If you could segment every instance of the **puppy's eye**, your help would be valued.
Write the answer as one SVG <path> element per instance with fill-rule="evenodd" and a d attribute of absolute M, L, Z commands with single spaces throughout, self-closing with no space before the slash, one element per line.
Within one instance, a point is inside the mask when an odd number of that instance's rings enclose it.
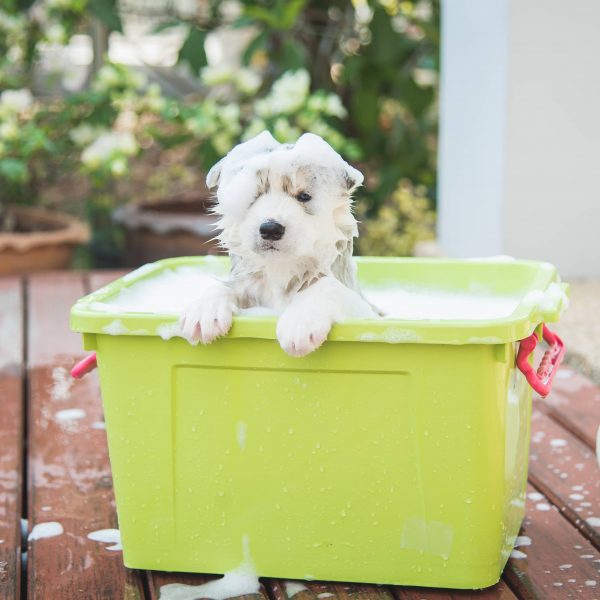
<path fill-rule="evenodd" d="M 300 192 L 296 197 L 298 201 L 302 202 L 306 202 L 311 201 L 312 197 L 309 193 L 305 192 Z"/>

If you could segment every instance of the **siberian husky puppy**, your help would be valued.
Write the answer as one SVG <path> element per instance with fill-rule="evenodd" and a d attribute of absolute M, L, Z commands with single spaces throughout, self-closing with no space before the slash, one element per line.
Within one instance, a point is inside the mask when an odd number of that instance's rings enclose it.
<path fill-rule="evenodd" d="M 277 337 L 282 348 L 290 355 L 301 357 L 317 349 L 326 339 L 333 324 L 349 318 L 376 318 L 377 312 L 361 295 L 352 258 L 353 240 L 358 234 L 357 223 L 352 213 L 351 193 L 363 182 L 363 175 L 347 163 L 321 137 L 306 133 L 293 144 L 280 144 L 265 130 L 254 138 L 235 147 L 208 172 L 207 187 L 217 189 L 217 203 L 213 211 L 220 216 L 218 239 L 231 256 L 231 271 L 227 281 L 214 281 L 181 313 L 180 322 L 183 335 L 192 343 L 208 344 L 229 331 L 233 317 L 239 309 L 263 306 L 281 312 L 277 326 Z"/>

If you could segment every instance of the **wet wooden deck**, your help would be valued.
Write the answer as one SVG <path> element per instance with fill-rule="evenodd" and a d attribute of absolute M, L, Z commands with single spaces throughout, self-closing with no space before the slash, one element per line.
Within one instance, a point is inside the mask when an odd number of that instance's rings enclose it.
<path fill-rule="evenodd" d="M 115 274 L 105 273 L 61 273 L 0 280 L 0 600 L 23 598 L 46 600 L 93 599 L 160 599 L 161 587 L 171 583 L 198 585 L 211 577 L 130 570 L 123 567 L 121 552 L 87 537 L 91 531 L 118 528 L 97 377 L 94 372 L 76 383 L 68 378 L 68 369 L 83 356 L 80 337 L 68 329 L 68 311 L 76 299 L 114 278 Z M 295 600 L 373 600 L 526 599 L 600 598 L 600 474 L 594 452 L 596 429 L 600 420 L 600 390 L 584 377 L 564 366 L 555 378 L 555 389 L 546 401 L 534 400 L 530 470 L 526 520 L 521 533 L 523 542 L 508 563 L 500 583 L 484 591 L 465 592 L 401 587 L 303 582 L 307 588 L 293 595 Z M 280 580 L 264 579 L 261 593 L 249 600 L 288 600 L 293 590 Z M 58 521 L 65 532 L 59 536 L 27 541 L 28 534 L 36 524 Z"/>

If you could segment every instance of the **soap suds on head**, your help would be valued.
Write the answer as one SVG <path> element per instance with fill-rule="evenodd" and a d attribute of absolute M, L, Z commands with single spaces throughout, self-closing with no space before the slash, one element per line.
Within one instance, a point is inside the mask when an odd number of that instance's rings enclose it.
<path fill-rule="evenodd" d="M 221 578 L 199 586 L 194 586 L 182 584 L 170 584 L 161 586 L 159 600 L 196 600 L 204 598 L 215 600 L 224 600 L 244 595 L 257 594 L 260 590 L 260 583 L 250 554 L 248 534 L 244 534 L 242 538 L 243 560 L 238 567 L 228 572 Z"/>
<path fill-rule="evenodd" d="M 66 368 L 62 367 L 55 367 L 52 371 L 52 377 L 53 383 L 50 392 L 52 400 L 57 401 L 69 399 L 71 388 L 75 380 L 70 375 Z"/>
<path fill-rule="evenodd" d="M 30 541 L 47 538 L 54 537 L 63 534 L 64 530 L 61 524 L 57 522 L 47 522 L 43 523 L 39 523 L 34 526 L 28 537 L 28 541 Z"/>
<path fill-rule="evenodd" d="M 528 556 L 524 553 L 516 549 L 511 551 L 510 557 L 516 559 L 523 559 L 527 557 Z"/>

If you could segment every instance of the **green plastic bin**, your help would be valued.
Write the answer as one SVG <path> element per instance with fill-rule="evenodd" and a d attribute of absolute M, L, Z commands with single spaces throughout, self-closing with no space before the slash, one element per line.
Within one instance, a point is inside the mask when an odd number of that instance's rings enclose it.
<path fill-rule="evenodd" d="M 106 305 L 123 289 L 172 268 L 196 265 L 221 275 L 228 271 L 228 260 L 202 257 L 165 260 L 143 267 L 77 302 L 71 313 L 72 329 L 83 333 L 85 349 L 96 350 L 125 563 L 130 568 L 215 573 L 231 571 L 249 556 L 260 576 L 478 589 L 497 582 L 510 553 L 524 514 L 532 390 L 514 362 L 519 343 L 543 323 L 557 320 L 563 307 L 565 285 L 560 283 L 555 268 L 547 262 L 357 258 L 360 282 L 366 288 L 395 283 L 429 289 L 518 297 L 512 315 L 490 320 L 363 320 L 335 326 L 323 348 L 302 359 L 286 356 L 275 339 L 276 317 L 238 316 L 229 335 L 208 346 L 192 346 L 181 338 L 161 339 L 173 331 L 177 315 L 106 311 Z"/>

